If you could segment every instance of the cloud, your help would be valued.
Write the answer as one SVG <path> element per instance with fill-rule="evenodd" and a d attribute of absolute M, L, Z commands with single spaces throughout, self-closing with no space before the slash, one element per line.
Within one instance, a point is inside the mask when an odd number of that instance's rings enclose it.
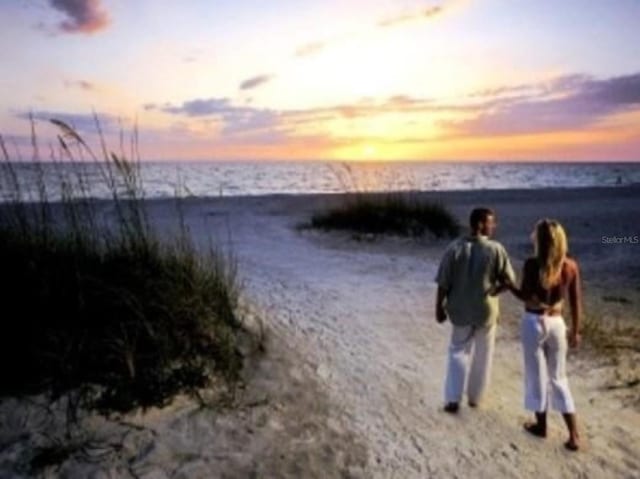
<path fill-rule="evenodd" d="M 183 102 L 181 106 L 175 106 L 167 103 L 163 105 L 151 104 L 144 105 L 144 110 L 157 110 L 176 115 L 185 115 L 191 117 L 196 117 L 213 115 L 223 113 L 232 110 L 229 100 L 226 98 L 213 98 L 209 99 L 196 99 Z"/>
<path fill-rule="evenodd" d="M 584 75 L 572 75 L 561 77 L 544 84 L 530 85 L 531 93 L 514 98 L 489 102 L 482 105 L 482 112 L 476 117 L 447 124 L 459 133 L 467 135 L 494 135 L 527 134 L 555 131 L 570 130 L 590 125 L 611 115 L 631 110 L 640 109 L 640 73 L 630 75 L 614 77 L 607 79 L 597 79 Z M 524 91 L 524 87 L 518 87 L 516 91 Z M 501 89 L 495 89 L 497 93 L 502 94 Z"/>
<path fill-rule="evenodd" d="M 335 44 L 343 43 L 361 35 L 367 31 L 354 32 L 335 35 L 334 37 L 318 41 L 312 41 L 302 45 L 297 48 L 294 53 L 294 57 L 305 57 L 314 55 L 319 53 L 331 46 Z M 404 23 L 426 19 L 434 17 L 443 13 L 443 7 L 439 6 L 433 6 L 422 9 L 421 11 L 398 15 L 378 21 L 375 26 L 384 28 L 389 27 L 393 27 Z"/>
<path fill-rule="evenodd" d="M 491 136 L 525 134 L 575 130 L 595 123 L 612 115 L 640 109 L 640 73 L 599 80 L 585 75 L 567 75 L 545 82 L 501 87 L 481 91 L 456 101 L 442 102 L 427 98 L 418 98 L 405 95 L 397 95 L 378 100 L 369 98 L 351 103 L 337 104 L 319 108 L 280 110 L 236 105 L 226 98 L 192 99 L 181 104 L 145 105 L 146 109 L 160 111 L 174 115 L 215 119 L 220 126 L 220 133 L 227 137 L 241 137 L 249 135 L 294 136 L 297 128 L 307 125 L 320 125 L 325 122 L 337 119 L 355 120 L 387 114 L 422 115 L 448 114 L 455 115 L 464 114 L 464 119 L 444 120 L 439 123 L 450 131 L 452 136 Z"/>
<path fill-rule="evenodd" d="M 327 42 L 321 41 L 317 41 L 313 42 L 310 42 L 301 46 L 295 50 L 295 56 L 299 57 L 303 57 L 308 56 L 319 53 L 327 47 Z"/>
<path fill-rule="evenodd" d="M 288 129 L 281 122 L 278 113 L 272 110 L 266 109 L 260 110 L 258 109 L 246 108 L 223 115 L 224 126 L 221 131 L 222 136 L 236 136 L 238 135 L 245 136 L 249 134 L 263 134 L 268 133 L 272 135 L 275 133 L 283 133 Z"/>
<path fill-rule="evenodd" d="M 65 80 L 64 85 L 65 83 L 65 87 L 70 88 L 78 88 L 87 91 L 93 90 L 95 89 L 95 85 L 90 82 L 82 80 Z"/>
<path fill-rule="evenodd" d="M 159 111 L 175 116 L 199 119 L 209 125 L 208 131 L 215 132 L 216 140 L 229 144 L 243 144 L 266 145 L 298 143 L 309 137 L 309 130 L 322 129 L 322 125 L 333 120 L 355 120 L 388 113 L 417 113 L 454 110 L 477 111 L 477 106 L 437 104 L 431 99 L 414 98 L 406 95 L 397 95 L 381 100 L 365 98 L 353 103 L 340 104 L 317 108 L 280 110 L 265 108 L 257 108 L 246 105 L 236 105 L 227 98 L 202 98 L 185 101 L 181 104 L 145 104 L 144 109 L 148 111 Z"/>
<path fill-rule="evenodd" d="M 92 34 L 105 28 L 110 24 L 110 19 L 107 13 L 102 7 L 100 0 L 49 0 L 50 5 L 55 9 L 65 14 L 68 18 L 59 23 L 59 29 L 66 33 L 79 33 Z"/>
<path fill-rule="evenodd" d="M 37 111 L 32 113 L 28 112 L 20 112 L 15 114 L 16 118 L 30 120 L 32 116 L 34 120 L 39 121 L 48 122 L 52 119 L 61 121 L 76 129 L 79 133 L 88 134 L 98 133 L 98 129 L 96 123 L 96 119 L 93 114 L 80 114 L 52 111 Z M 98 119 L 101 130 L 106 133 L 117 131 L 119 124 L 118 118 L 107 114 L 99 114 Z"/>
<path fill-rule="evenodd" d="M 245 80 L 240 84 L 239 88 L 242 90 L 247 90 L 255 88 L 266 83 L 274 77 L 271 75 L 260 75 Z"/>
<path fill-rule="evenodd" d="M 360 34 L 352 32 L 350 33 L 344 33 L 335 35 L 332 37 L 326 38 L 322 40 L 309 42 L 297 48 L 293 55 L 300 58 L 314 55 L 319 53 L 333 45 L 342 44 L 351 40 Z"/>
<path fill-rule="evenodd" d="M 444 11 L 441 6 L 434 6 L 423 9 L 419 12 L 410 13 L 387 18 L 382 20 L 377 23 L 377 26 L 383 28 L 392 27 L 409 22 L 431 18 L 440 14 Z"/>
<path fill-rule="evenodd" d="M 525 94 L 529 94 L 535 91 L 536 85 L 528 84 L 516 85 L 502 86 L 484 89 L 473 92 L 467 96 L 473 98 L 496 97 Z"/>
<path fill-rule="evenodd" d="M 433 99 L 415 98 L 405 95 L 397 95 L 381 100 L 365 99 L 352 103 L 341 104 L 324 107 L 305 109 L 279 110 L 271 109 L 260 109 L 249 106 L 239 106 L 232 104 L 228 98 L 213 98 L 188 100 L 179 105 L 167 103 L 163 104 L 147 104 L 143 106 L 146 111 L 155 110 L 170 114 L 191 117 L 218 117 L 227 125 L 223 130 L 229 132 L 237 132 L 250 129 L 263 128 L 286 124 L 301 124 L 339 118 L 354 119 L 380 114 L 391 113 L 428 113 L 445 111 L 468 112 L 474 112 L 482 108 L 481 104 L 452 104 L 436 103 Z"/>
<path fill-rule="evenodd" d="M 155 110 L 174 115 L 181 115 L 191 117 L 211 117 L 219 119 L 222 125 L 220 132 L 223 136 L 236 136 L 268 131 L 273 132 L 284 128 L 280 120 L 281 115 L 278 111 L 270 109 L 262 109 L 244 106 L 235 106 L 226 98 L 210 98 L 206 99 L 196 99 L 185 101 L 179 106 L 168 104 L 161 105 L 151 104 L 144 105 L 145 110 Z"/>
<path fill-rule="evenodd" d="M 640 72 L 636 74 L 611 78 L 607 80 L 595 81 L 585 81 L 582 86 L 583 96 L 585 99 L 611 106 L 619 106 L 636 105 L 640 104 Z"/>
<path fill-rule="evenodd" d="M 314 118 L 314 115 L 326 115 L 332 118 L 338 117 L 352 119 L 367 117 L 389 113 L 414 114 L 444 112 L 476 112 L 483 108 L 482 103 L 440 103 L 430 98 L 417 98 L 406 95 L 396 95 L 381 100 L 365 99 L 357 102 L 307 110 L 289 111 L 282 113 L 289 117 Z"/>

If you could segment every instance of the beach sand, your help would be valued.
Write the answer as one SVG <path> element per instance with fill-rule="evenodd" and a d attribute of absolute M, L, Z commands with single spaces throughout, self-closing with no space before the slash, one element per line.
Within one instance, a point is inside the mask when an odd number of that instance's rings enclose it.
<path fill-rule="evenodd" d="M 640 244 L 614 244 L 607 238 L 640 236 L 640 187 L 610 188 L 445 192 L 420 194 L 445 203 L 464 225 L 472 207 L 482 205 L 496 209 L 499 223 L 497 238 L 507 247 L 517 271 L 531 251 L 529 235 L 538 217 L 553 217 L 563 222 L 569 235 L 570 249 L 582 266 L 586 311 L 591 321 L 607 326 L 599 332 L 608 341 L 611 328 L 619 332 L 618 349 L 597 348 L 587 343 L 569 356 L 568 375 L 577 404 L 583 449 L 575 455 L 564 450 L 565 430 L 559 414 L 550 416 L 550 436 L 544 441 L 523 432 L 522 362 L 517 330 L 522 308 L 512 297 L 504 296 L 491 388 L 485 403 L 475 411 L 464 406 L 456 417 L 441 411 L 449 324 L 437 325 L 434 319 L 435 275 L 438 261 L 449 240 L 388 238 L 313 231 L 301 227 L 313 212 L 344 200 L 340 195 L 284 196 L 186 199 L 183 208 L 192 236 L 205 248 L 211 239 L 234 253 L 243 287 L 242 302 L 250 325 L 263 321 L 267 331 L 267 353 L 250 355 L 244 384 L 230 408 L 202 408 L 193 400 L 178 398 L 167 408 L 124 416 L 120 422 L 89 416 L 83 422 L 97 444 L 116 444 L 98 458 L 76 451 L 58 467 L 41 470 L 43 477 L 287 477 L 360 477 L 365 478 L 494 477 L 637 477 L 640 470 L 640 375 L 638 347 L 640 324 Z M 45 414 L 42 398 L 4 401 L 0 405 L 0 476 L 30 476 L 20 465 L 34 449 L 61 436 L 61 414 Z M 151 201 L 151 219 L 160 230 L 168 229 L 176 217 L 172 201 Z M 109 203 L 103 204 L 104 214 L 111 215 Z"/>

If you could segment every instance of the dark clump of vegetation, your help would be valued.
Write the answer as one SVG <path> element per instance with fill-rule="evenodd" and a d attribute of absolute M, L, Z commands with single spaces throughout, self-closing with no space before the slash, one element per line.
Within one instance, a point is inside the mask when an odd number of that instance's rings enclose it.
<path fill-rule="evenodd" d="M 448 236 L 453 237 L 459 234 L 459 225 L 456 219 L 442 204 L 419 199 L 415 195 L 407 194 L 359 194 L 347 200 L 344 204 L 324 212 L 316 213 L 311 220 L 311 226 L 315 228 L 348 230 L 359 233 L 388 234 L 410 237 L 418 237 L 430 232 L 438 238 Z"/>
<path fill-rule="evenodd" d="M 189 237 L 183 221 L 175 238 L 161 238 L 148 224 L 139 174 L 139 160 L 132 146 L 132 160 L 108 151 L 103 143 L 104 158 L 99 160 L 80 136 L 68 124 L 53 122 L 59 130 L 57 154 L 45 165 L 34 160 L 27 165 L 13 161 L 1 136 L 0 144 L 3 160 L 0 178 L 4 203 L 0 205 L 0 289 L 3 298 L 2 329 L 0 336 L 0 396 L 49 392 L 54 399 L 72 391 L 80 404 L 107 412 L 165 404 L 178 392 L 194 392 L 217 376 L 232 382 L 239 376 L 242 361 L 236 347 L 240 323 L 235 315 L 237 292 L 233 260 L 211 247 L 207 253 L 200 252 Z M 88 168 L 100 177 L 111 195 L 109 220 L 98 214 L 101 203 L 91 198 L 90 188 L 82 171 Z M 27 166 L 36 172 L 37 198 L 28 198 L 19 175 Z M 45 177 L 45 168 L 54 168 L 59 175 L 60 193 L 53 202 Z M 33 145 L 37 154 L 34 132 Z"/>

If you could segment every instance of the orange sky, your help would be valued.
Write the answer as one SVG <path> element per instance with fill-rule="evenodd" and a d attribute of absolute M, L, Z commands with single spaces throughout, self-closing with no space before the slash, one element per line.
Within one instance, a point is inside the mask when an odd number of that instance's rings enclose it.
<path fill-rule="evenodd" d="M 4 64 L 13 66 L 1 78 L 0 133 L 18 144 L 28 142 L 28 114 L 33 113 L 43 142 L 56 138 L 45 120 L 56 117 L 73 125 L 90 140 L 96 139 L 92 112 L 97 111 L 109 140 L 117 142 L 118 131 L 137 122 L 143 159 L 190 159 L 499 160 L 640 160 L 640 3 L 633 0 L 610 2 L 501 0 L 397 1 L 346 0 L 261 2 L 140 0 L 44 1 L 32 3 L 10 0 L 0 5 Z"/>

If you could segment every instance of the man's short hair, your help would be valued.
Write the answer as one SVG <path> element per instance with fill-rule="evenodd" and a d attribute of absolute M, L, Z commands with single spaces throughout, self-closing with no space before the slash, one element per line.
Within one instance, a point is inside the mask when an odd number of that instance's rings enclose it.
<path fill-rule="evenodd" d="M 495 219 L 495 214 L 493 210 L 489 208 L 483 207 L 479 207 L 481 208 L 476 208 L 472 210 L 469 220 L 471 229 L 475 230 L 479 227 L 480 223 L 486 222 L 486 221 L 489 216 L 494 216 Z"/>

